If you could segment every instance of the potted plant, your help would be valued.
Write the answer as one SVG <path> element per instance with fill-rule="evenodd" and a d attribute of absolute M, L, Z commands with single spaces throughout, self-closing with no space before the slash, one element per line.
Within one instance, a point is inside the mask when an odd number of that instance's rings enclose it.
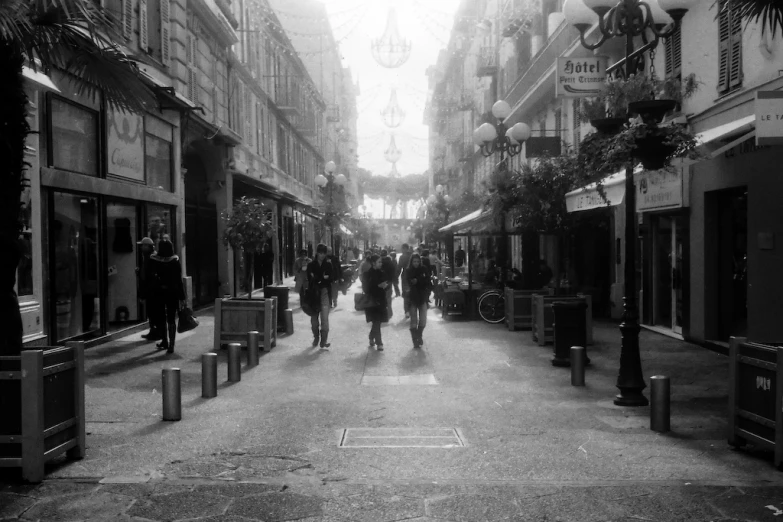
<path fill-rule="evenodd" d="M 696 138 L 689 132 L 684 124 L 673 123 L 668 125 L 651 125 L 640 118 L 631 122 L 617 137 L 617 141 L 627 143 L 631 156 L 641 162 L 643 167 L 648 170 L 658 170 L 668 165 L 670 160 L 675 157 L 695 157 Z"/>
<path fill-rule="evenodd" d="M 233 208 L 223 211 L 221 217 L 225 225 L 223 236 L 223 244 L 244 256 L 244 288 L 248 293 L 248 299 L 252 298 L 252 288 L 254 260 L 255 254 L 261 251 L 262 246 L 266 243 L 273 230 L 273 226 L 269 216 L 269 209 L 259 199 L 243 197 L 235 201 Z"/>

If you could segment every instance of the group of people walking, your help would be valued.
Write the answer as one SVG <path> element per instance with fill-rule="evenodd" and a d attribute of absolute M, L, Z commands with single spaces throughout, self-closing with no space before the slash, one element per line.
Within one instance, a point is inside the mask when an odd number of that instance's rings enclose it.
<path fill-rule="evenodd" d="M 155 251 L 155 245 L 151 238 L 145 237 L 138 243 L 142 254 L 142 261 L 139 273 L 141 298 L 145 299 L 150 323 L 150 332 L 141 336 L 150 341 L 161 340 L 156 346 L 161 350 L 166 350 L 169 354 L 174 352 L 177 329 L 176 321 L 177 313 L 184 305 L 186 296 L 182 279 L 182 267 L 171 241 L 167 239 L 160 240 Z"/>
<path fill-rule="evenodd" d="M 372 325 L 369 334 L 369 349 L 384 350 L 381 326 L 393 317 L 392 302 L 395 290 L 400 297 L 399 284 L 401 280 L 405 315 L 406 319 L 410 318 L 410 331 L 414 349 L 423 346 L 423 332 L 426 326 L 432 283 L 432 269 L 428 252 L 414 252 L 404 243 L 399 261 L 395 261 L 386 249 L 379 252 L 367 251 L 359 268 L 362 290 L 372 304 L 364 309 L 366 321 Z M 344 277 L 338 259 L 331 255 L 326 245 L 320 244 L 316 248 L 315 259 L 311 260 L 306 256 L 307 252 L 302 251 L 295 268 L 296 291 L 300 293 L 304 309 L 310 314 L 313 337 L 312 347 L 329 348 L 329 310 L 336 305 L 339 286 Z"/>

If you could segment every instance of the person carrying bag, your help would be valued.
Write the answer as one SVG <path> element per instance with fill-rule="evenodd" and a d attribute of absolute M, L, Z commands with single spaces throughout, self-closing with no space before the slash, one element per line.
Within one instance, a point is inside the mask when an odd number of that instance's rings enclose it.
<path fill-rule="evenodd" d="M 176 320 L 179 310 L 184 307 L 185 296 L 184 285 L 182 279 L 182 268 L 178 256 L 174 254 L 173 244 L 167 238 L 159 242 L 157 253 L 150 256 L 150 270 L 152 277 L 151 290 L 160 307 L 159 313 L 164 317 L 167 325 L 167 331 L 163 331 L 163 340 L 156 346 L 160 349 L 165 349 L 170 354 L 174 352 L 175 341 L 177 330 Z"/>
<path fill-rule="evenodd" d="M 382 269 L 382 261 L 381 257 L 374 254 L 371 258 L 372 267 L 363 275 L 362 286 L 364 294 L 368 299 L 368 304 L 372 305 L 364 309 L 367 322 L 372 324 L 369 336 L 369 349 L 377 348 L 378 352 L 384 350 L 381 332 L 381 323 L 385 323 L 389 321 L 387 297 L 387 290 L 391 284 L 386 276 L 386 272 Z"/>

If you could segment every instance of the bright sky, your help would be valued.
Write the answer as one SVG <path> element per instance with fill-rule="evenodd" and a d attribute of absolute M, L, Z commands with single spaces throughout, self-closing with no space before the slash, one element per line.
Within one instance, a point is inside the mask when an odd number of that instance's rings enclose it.
<path fill-rule="evenodd" d="M 354 80 L 358 80 L 361 93 L 357 100 L 358 110 L 359 165 L 377 175 L 389 175 L 391 164 L 384 159 L 384 151 L 389 147 L 390 137 L 394 134 L 397 146 L 403 153 L 396 166 L 401 175 L 423 173 L 428 167 L 428 129 L 423 122 L 428 87 L 427 68 L 435 64 L 439 51 L 446 46 L 459 0 L 322 0 L 325 4 L 346 65 L 351 68 Z M 412 49 L 409 60 L 399 68 L 389 69 L 377 64 L 371 53 L 371 42 L 384 34 L 389 6 L 396 7 L 401 37 L 412 42 Z M 393 129 L 386 127 L 380 112 L 388 105 L 392 88 L 396 88 L 399 105 L 406 114 L 403 124 Z M 367 204 L 375 209 L 377 204 Z"/>
<path fill-rule="evenodd" d="M 422 122 L 428 87 L 426 69 L 436 62 L 438 53 L 446 44 L 451 27 L 453 14 L 459 0 L 323 0 L 329 13 L 336 39 L 341 40 L 340 48 L 346 64 L 351 68 L 354 79 L 359 81 L 361 93 L 357 101 L 359 112 L 358 126 L 360 166 L 378 175 L 387 175 L 391 166 L 383 157 L 392 133 L 403 156 L 396 165 L 400 174 L 421 173 L 428 169 L 427 144 L 428 129 Z M 401 37 L 412 42 L 410 59 L 398 69 L 388 69 L 377 64 L 371 54 L 371 40 L 382 37 L 385 27 L 389 5 L 396 7 Z M 387 105 L 393 88 L 396 88 L 399 105 L 406 114 L 403 124 L 393 129 L 386 127 L 380 113 Z"/>

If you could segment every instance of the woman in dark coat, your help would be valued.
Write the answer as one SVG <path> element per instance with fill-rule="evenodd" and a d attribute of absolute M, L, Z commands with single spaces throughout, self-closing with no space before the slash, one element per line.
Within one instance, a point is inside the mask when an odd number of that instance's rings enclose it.
<path fill-rule="evenodd" d="M 386 295 L 386 289 L 391 283 L 388 279 L 382 265 L 382 259 L 379 255 L 374 255 L 370 258 L 371 268 L 364 273 L 362 277 L 362 288 L 363 292 L 371 297 L 379 305 L 365 309 L 366 321 L 372 325 L 369 335 L 369 348 L 375 348 L 377 344 L 378 351 L 383 351 L 383 343 L 381 333 L 381 323 L 389 322 Z"/>
<path fill-rule="evenodd" d="M 182 268 L 178 257 L 174 253 L 173 245 L 170 240 L 164 239 L 159 242 L 157 253 L 150 256 L 151 292 L 157 302 L 159 308 L 158 312 L 165 320 L 168 326 L 168 338 L 166 332 L 162 332 L 163 338 L 161 343 L 157 344 L 158 349 L 167 349 L 167 353 L 174 353 L 176 330 L 176 315 L 181 306 L 184 306 L 185 296 L 184 287 L 182 279 Z"/>
<path fill-rule="evenodd" d="M 423 264 L 423 260 L 419 254 L 412 254 L 409 266 L 405 273 L 409 288 L 409 297 L 410 305 L 409 309 L 411 317 L 410 328 L 414 348 L 420 348 L 423 344 L 423 331 L 426 325 L 427 319 L 427 312 L 429 305 L 429 297 L 432 289 L 431 274 L 430 269 Z"/>

